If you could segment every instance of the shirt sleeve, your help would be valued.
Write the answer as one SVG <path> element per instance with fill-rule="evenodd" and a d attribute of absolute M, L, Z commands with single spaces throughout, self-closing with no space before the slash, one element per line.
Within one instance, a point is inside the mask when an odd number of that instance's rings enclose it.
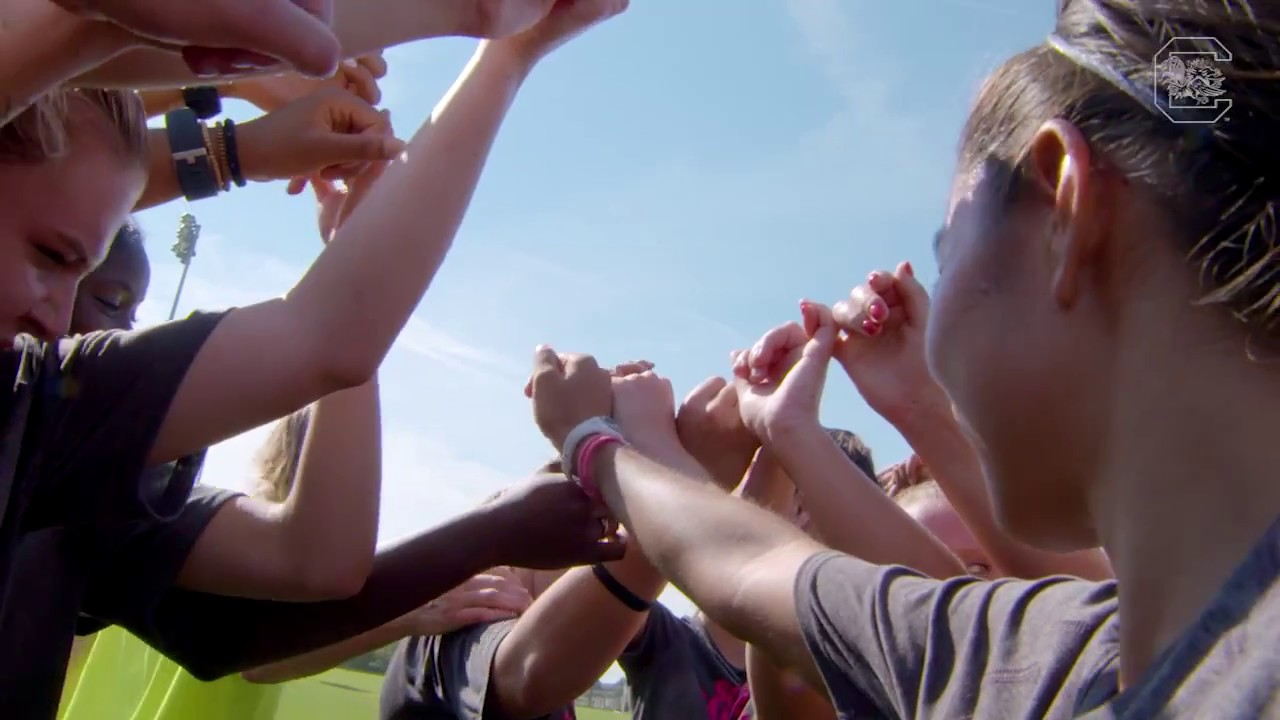
<path fill-rule="evenodd" d="M 241 493 L 205 486 L 196 486 L 179 514 L 168 520 L 140 520 L 103 535 L 94 574 L 89 579 L 78 630 L 83 633 L 106 624 L 119 624 L 132 628 L 151 627 L 153 611 L 175 584 L 183 566 L 199 538 L 220 508 Z"/>
<path fill-rule="evenodd" d="M 493 662 L 500 644 L 515 626 L 516 620 L 476 625 L 441 636 L 415 637 L 402 641 L 385 677 L 381 700 L 383 720 L 397 720 L 404 717 L 448 717 L 454 720 L 484 720 L 486 699 Z"/>
<path fill-rule="evenodd" d="M 38 496 L 47 499 L 34 507 L 56 508 L 64 523 L 102 525 L 139 519 L 172 516 L 190 491 L 195 472 L 186 471 L 183 463 L 199 463 L 199 458 L 181 460 L 164 468 L 146 472 L 145 462 L 176 393 L 197 353 L 225 314 L 196 314 L 184 320 L 139 331 L 106 331 L 65 339 L 41 355 L 35 379 L 42 455 Z"/>
<path fill-rule="evenodd" d="M 1075 702 L 1072 685 L 1114 660 L 1115 648 L 1111 642 L 1094 643 L 1116 615 L 1116 594 L 1114 582 L 1095 583 L 1057 576 L 1033 581 L 985 581 L 969 578 L 936 581 L 904 568 L 876 566 L 842 554 L 824 553 L 809 559 L 796 577 L 796 609 L 805 641 L 841 717 L 1045 717 Z"/>
<path fill-rule="evenodd" d="M 639 632 L 634 636 L 618 659 L 619 665 L 627 676 L 632 679 L 633 684 L 639 684 L 647 669 L 653 667 L 656 658 L 661 657 L 665 650 L 678 642 L 681 635 L 692 634 L 692 630 L 661 603 L 653 603 L 650 608 L 645 623 Z"/>

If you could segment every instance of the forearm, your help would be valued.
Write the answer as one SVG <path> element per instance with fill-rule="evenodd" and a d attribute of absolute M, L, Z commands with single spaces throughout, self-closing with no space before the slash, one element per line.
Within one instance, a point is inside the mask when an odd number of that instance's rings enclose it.
<path fill-rule="evenodd" d="M 735 635 L 745 639 L 753 635 L 757 618 L 739 603 L 739 591 L 750 568 L 770 554 L 799 548 L 806 553 L 820 552 L 822 547 L 774 514 L 731 497 L 703 480 L 677 472 L 630 449 L 610 446 L 600 451 L 595 467 L 601 492 L 620 523 L 627 527 L 656 569 L 713 619 Z"/>
<path fill-rule="evenodd" d="M 342 46 L 343 57 L 351 58 L 416 40 L 466 33 L 468 23 L 473 22 L 477 0 L 336 0 L 332 27 Z M 170 88 L 209 83 L 208 79 L 196 77 L 177 54 L 149 48 L 137 48 L 124 53 L 97 67 L 88 66 L 76 79 L 78 84 L 89 87 L 145 88 Z M 267 71 L 241 75 L 266 75 Z"/>
<path fill-rule="evenodd" d="M 187 106 L 181 90 L 175 89 L 159 89 L 145 91 L 138 93 L 142 99 L 147 118 L 153 118 L 170 112 Z"/>
<path fill-rule="evenodd" d="M 0 126 L 8 122 L 42 95 L 61 86 L 66 81 L 124 51 L 128 48 L 127 36 L 103 24 L 80 20 L 45 0 L 5 0 L 0 6 Z"/>
<path fill-rule="evenodd" d="M 755 720 L 836 720 L 836 713 L 826 696 L 811 688 L 798 677 L 780 668 L 757 647 L 749 645 L 747 649 L 747 671 Z"/>
<path fill-rule="evenodd" d="M 948 410 L 919 415 L 911 424 L 899 429 L 934 477 L 947 498 L 991 559 L 1006 573 L 1012 576 L 1031 579 L 1060 574 L 1072 575 L 1090 580 L 1099 580 L 1114 577 L 1109 563 L 1102 550 L 1089 550 L 1065 555 L 1042 551 L 1019 542 L 1003 531 L 997 523 L 977 453 Z"/>
<path fill-rule="evenodd" d="M 644 624 L 648 614 L 627 608 L 604 587 L 589 568 L 575 568 L 558 580 L 533 603 L 502 643 L 495 658 L 490 683 L 490 697 L 503 717 L 540 717 L 568 704 L 587 691 L 619 656 Z M 667 583 L 642 554 L 632 547 L 624 559 L 605 565 L 616 580 L 640 599 L 653 603 Z"/>
<path fill-rule="evenodd" d="M 445 257 L 464 215 L 497 132 L 529 68 L 501 53 L 479 51 L 406 150 L 407 159 L 388 169 L 286 300 L 307 346 L 329 354 L 330 362 L 341 377 L 358 377 L 377 368 L 422 297 Z"/>
<path fill-rule="evenodd" d="M 323 397 L 315 406 L 301 452 L 295 484 L 284 504 L 280 527 L 284 547 L 298 577 L 314 579 L 312 584 L 333 586 L 357 593 L 371 570 L 377 536 L 381 480 L 380 419 L 378 385 L 375 381 Z"/>
<path fill-rule="evenodd" d="M 209 680 L 307 653 L 355 636 L 396 619 L 442 595 L 482 570 L 507 563 L 512 548 L 522 540 L 508 535 L 509 518 L 491 508 L 480 508 L 378 553 L 368 580 L 359 593 L 345 600 L 311 603 L 294 603 L 252 600 L 173 590 L 162 603 L 148 627 L 129 627 L 200 679 Z"/>
<path fill-rule="evenodd" d="M 407 625 L 398 619 L 352 638 L 338 642 L 315 651 L 243 672 L 242 677 L 250 683 L 270 684 L 281 683 L 321 673 L 352 659 L 377 650 L 407 637 L 412 632 Z"/>
<path fill-rule="evenodd" d="M 906 566 L 932 577 L 946 578 L 964 574 L 964 567 L 944 545 L 917 523 L 872 480 L 864 475 L 831 440 L 818 423 L 789 429 L 770 439 L 769 447 L 800 491 L 806 508 L 823 540 L 832 548 L 875 564 Z"/>
<path fill-rule="evenodd" d="M 166 130 L 162 128 L 148 130 L 148 170 L 147 183 L 143 193 L 134 208 L 135 212 L 158 206 L 182 197 L 182 193 L 177 176 Z"/>

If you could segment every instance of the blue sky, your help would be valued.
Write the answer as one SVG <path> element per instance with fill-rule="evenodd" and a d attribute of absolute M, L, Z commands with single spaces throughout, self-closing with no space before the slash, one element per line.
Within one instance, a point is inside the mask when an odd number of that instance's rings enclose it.
<path fill-rule="evenodd" d="M 767 327 L 796 318 L 802 296 L 833 303 L 870 272 L 908 258 L 926 279 L 935 275 L 930 238 L 942 221 L 958 132 L 977 84 L 1001 59 L 1042 39 L 1052 27 L 1053 4 L 1047 0 L 935 0 L 907 3 L 837 0 L 677 3 L 670 0 L 633 0 L 630 11 L 560 49 L 534 72 L 506 123 L 454 250 L 383 370 L 385 464 L 381 540 L 403 537 L 465 509 L 545 460 L 550 452 L 534 426 L 521 390 L 532 350 L 539 343 L 596 354 L 604 364 L 643 357 L 654 361 L 682 395 L 707 376 L 727 373 L 729 351 L 750 345 Z M 281 186 L 256 186 L 192 207 L 204 229 L 179 312 L 241 305 L 284 294 L 319 250 L 312 198 L 288 198 Z M 403 138 L 420 124 L 469 56 L 474 43 L 451 38 L 391 49 L 384 99 Z M 822 413 L 827 424 L 854 430 L 868 441 L 881 468 L 906 456 L 906 443 L 862 402 L 835 367 Z M 176 203 L 141 214 L 154 268 L 150 297 L 140 313 L 145 324 L 166 318 L 181 268 L 169 251 L 184 204 Z M 203 479 L 211 484 L 246 488 L 253 451 L 265 435 L 261 429 L 214 448 Z M 248 107 L 232 103 L 229 114 L 238 120 L 253 117 Z M 684 611 L 688 601 L 670 592 L 665 599 Z"/>

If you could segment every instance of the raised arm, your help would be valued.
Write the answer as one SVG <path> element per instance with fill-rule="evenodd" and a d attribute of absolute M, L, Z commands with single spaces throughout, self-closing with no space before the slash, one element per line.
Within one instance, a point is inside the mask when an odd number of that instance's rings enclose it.
<path fill-rule="evenodd" d="M 924 335 L 928 320 L 929 297 L 906 262 L 892 272 L 874 272 L 867 284 L 854 288 L 849 299 L 834 306 L 835 319 L 845 333 L 835 354 L 867 403 L 896 427 L 928 467 L 949 500 L 989 556 L 1006 573 L 1014 577 L 1035 578 L 1061 574 L 1096 580 L 1113 577 L 1106 555 L 1099 549 L 1061 555 L 1036 549 L 1014 540 L 998 526 L 976 453 L 956 422 L 948 398 L 929 373 L 924 356 Z"/>
<path fill-rule="evenodd" d="M 237 155 L 243 176 L 247 182 L 269 182 L 323 173 L 331 180 L 351 180 L 371 164 L 382 164 L 399 156 L 405 146 L 393 137 L 387 115 L 375 109 L 358 96 L 333 87 L 322 86 L 315 92 L 263 116 L 236 126 Z M 182 197 L 167 131 L 158 127 L 149 132 L 149 164 L 147 185 L 134 211 L 159 205 Z M 217 165 L 225 187 L 233 188 L 229 165 L 206 143 L 205 149 Z M 219 131 L 210 127 L 211 134 Z"/>
<path fill-rule="evenodd" d="M 540 717 L 570 703 L 587 691 L 614 662 L 645 623 L 648 612 L 629 607 L 605 587 L 590 568 L 573 568 L 537 598 L 498 647 L 490 677 L 489 700 L 499 717 L 528 718 Z M 637 599 L 652 605 L 667 582 L 634 547 L 624 559 L 602 565 L 606 572 Z"/>
<path fill-rule="evenodd" d="M 345 0 L 335 0 L 332 30 L 341 46 L 341 57 L 351 58 L 413 41 L 446 36 L 467 36 L 481 38 L 505 38 L 528 28 L 547 14 L 555 0 Z M 208 83 L 209 79 L 198 77 L 180 55 L 161 49 L 135 46 L 76 77 L 77 84 L 88 87 L 145 88 L 172 87 Z M 265 70 L 242 69 L 222 74 L 224 79 L 262 74 Z"/>
<path fill-rule="evenodd" d="M 394 164 L 287 297 L 231 312 L 217 327 L 197 355 L 178 390 L 151 452 L 152 463 L 167 461 L 283 415 L 329 393 L 370 380 L 440 266 L 458 228 L 500 124 L 522 82 L 543 50 L 514 40 L 483 44 L 427 123 L 408 146 L 405 159 Z"/>
<path fill-rule="evenodd" d="M 577 357 L 563 362 L 551 349 L 540 348 L 535 365 L 533 385 L 534 414 L 541 431 L 559 448 L 570 431 L 585 419 L 614 413 L 631 418 L 623 433 L 636 437 L 636 447 L 605 446 L 591 468 L 604 498 L 619 521 L 633 534 L 654 566 L 717 623 L 737 637 L 760 646 L 787 665 L 799 669 L 816 688 L 822 686 L 801 636 L 792 589 L 801 565 L 824 548 L 775 514 L 728 495 L 699 474 L 670 468 L 667 463 L 687 467 L 691 460 L 658 462 L 647 455 L 675 458 L 684 456 L 672 419 L 674 408 L 670 383 L 648 372 L 614 381 L 613 395 L 597 381 L 593 363 Z"/>
<path fill-rule="evenodd" d="M 944 545 L 911 518 L 853 463 L 833 442 L 819 422 L 819 407 L 837 331 L 829 308 L 808 302 L 801 304 L 806 326 L 790 323 L 771 330 L 750 351 L 735 354 L 735 379 L 744 421 L 759 435 L 800 491 L 818 534 L 829 547 L 876 564 L 902 565 L 934 577 L 949 577 L 964 574 L 964 567 Z"/>
<path fill-rule="evenodd" d="M 322 398 L 302 417 L 283 420 L 269 437 L 260 479 L 275 497 L 240 497 L 222 506 L 201 534 L 178 575 L 178 585 L 186 589 L 226 595 L 300 601 L 345 598 L 358 592 L 371 571 L 377 535 L 381 481 L 381 438 L 378 385 L 372 382 Z M 378 178 L 378 165 L 353 181 L 348 192 L 342 194 L 324 183 L 316 183 L 320 238 L 325 241 L 352 213 Z"/>

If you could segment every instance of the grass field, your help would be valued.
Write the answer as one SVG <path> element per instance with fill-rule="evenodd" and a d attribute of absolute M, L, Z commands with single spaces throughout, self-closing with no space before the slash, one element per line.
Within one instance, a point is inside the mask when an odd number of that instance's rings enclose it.
<path fill-rule="evenodd" d="M 319 717 L 328 720 L 372 720 L 377 717 L 382 676 L 342 669 L 335 669 L 317 676 L 289 683 L 284 687 L 275 716 L 276 720 L 312 720 Z M 576 709 L 578 720 L 622 720 L 630 716 L 625 714 L 580 707 Z"/>

